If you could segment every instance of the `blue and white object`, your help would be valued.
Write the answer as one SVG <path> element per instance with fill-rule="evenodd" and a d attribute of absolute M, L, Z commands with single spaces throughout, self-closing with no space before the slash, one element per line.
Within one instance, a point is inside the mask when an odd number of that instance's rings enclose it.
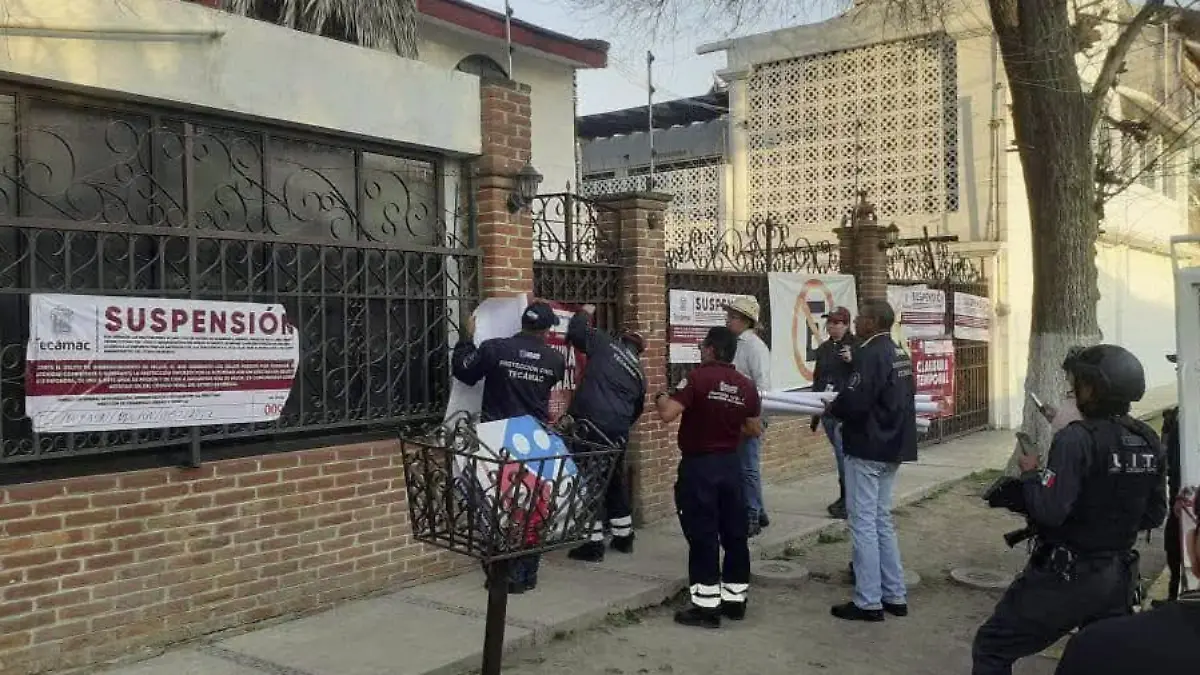
<path fill-rule="evenodd" d="M 578 469 L 568 455 L 569 451 L 561 437 L 549 431 L 533 416 L 522 416 L 478 424 L 476 432 L 481 444 L 498 451 L 502 449 L 515 460 L 525 461 L 530 471 L 535 471 L 540 480 L 552 481 L 562 478 L 574 479 Z"/>

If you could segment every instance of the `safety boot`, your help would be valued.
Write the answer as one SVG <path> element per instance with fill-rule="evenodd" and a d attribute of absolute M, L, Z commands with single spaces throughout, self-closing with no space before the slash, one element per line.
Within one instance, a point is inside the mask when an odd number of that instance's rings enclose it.
<path fill-rule="evenodd" d="M 599 562 L 603 561 L 605 554 L 605 549 L 604 542 L 590 541 L 568 551 L 568 557 L 573 560 L 588 562 Z"/>
<path fill-rule="evenodd" d="M 633 550 L 635 535 L 632 531 L 629 535 L 621 537 L 616 536 L 612 537 L 611 546 L 616 551 L 627 554 L 631 554 Z"/>
<path fill-rule="evenodd" d="M 674 616 L 674 621 L 680 625 L 708 628 L 712 629 L 719 628 L 721 623 L 721 610 L 718 608 L 705 608 L 690 604 L 687 608 L 677 611 Z"/>
<path fill-rule="evenodd" d="M 747 604 L 745 601 L 737 602 L 722 601 L 720 609 L 723 617 L 733 620 L 743 620 L 746 614 Z"/>

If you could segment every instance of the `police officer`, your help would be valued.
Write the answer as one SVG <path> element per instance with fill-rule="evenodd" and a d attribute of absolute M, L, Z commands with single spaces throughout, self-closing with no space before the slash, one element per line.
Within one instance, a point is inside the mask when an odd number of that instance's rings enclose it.
<path fill-rule="evenodd" d="M 853 350 L 860 342 L 850 330 L 851 317 L 849 310 L 844 307 L 837 307 L 824 316 L 829 338 L 816 349 L 812 388 L 813 392 L 835 392 L 843 390 L 853 371 Z M 812 417 L 811 429 L 815 432 L 819 424 L 823 427 L 835 454 L 839 485 L 839 498 L 827 507 L 827 512 L 834 518 L 843 519 L 847 518 L 842 426 L 842 422 L 831 414 Z"/>
<path fill-rule="evenodd" d="M 690 606 L 674 614 L 676 622 L 684 625 L 719 628 L 722 616 L 739 621 L 745 616 L 750 569 L 745 491 L 738 450 L 743 437 L 761 435 L 761 402 L 755 384 L 731 365 L 738 347 L 737 335 L 726 327 L 711 328 L 701 346 L 702 363 L 678 384 L 674 394 L 658 393 L 655 402 L 660 420 L 667 424 L 681 417 L 677 438 L 682 457 L 678 467 L 675 498 L 681 526 L 689 547 Z M 725 554 L 722 565 L 721 548 Z"/>
<path fill-rule="evenodd" d="M 1010 675 L 1016 660 L 1042 651 L 1075 628 L 1130 613 L 1138 593 L 1137 555 L 1132 549 L 1138 532 L 1161 526 L 1167 511 L 1164 450 L 1154 430 L 1129 415 L 1132 402 L 1140 400 L 1146 391 L 1143 367 L 1135 356 L 1120 346 L 1101 345 L 1073 350 L 1063 364 L 1083 420 L 1071 422 L 1054 436 L 1045 468 L 1040 468 L 1037 455 L 1021 456 L 1020 505 L 1037 531 L 1037 541 L 1028 565 L 999 602 L 993 614 L 976 633 L 973 648 L 973 675 Z"/>
<path fill-rule="evenodd" d="M 452 369 L 455 377 L 466 384 L 473 385 L 485 378 L 480 418 L 484 422 L 529 415 L 545 422 L 549 422 L 549 403 L 552 390 L 565 376 L 565 361 L 561 353 L 546 344 L 547 334 L 559 321 L 552 308 L 543 302 L 534 301 L 522 313 L 522 331 L 510 337 L 488 340 L 476 348 L 473 340 L 474 318 L 469 317 L 452 354 Z M 536 588 L 540 556 L 532 555 L 511 561 L 508 584 L 510 593 L 521 593 Z"/>
<path fill-rule="evenodd" d="M 1183 592 L 1176 600 L 1149 611 L 1096 623 L 1083 630 L 1068 643 L 1054 675 L 1126 675 L 1131 673 L 1166 674 L 1197 672 L 1196 645 L 1200 643 L 1200 592 Z M 1200 569 L 1200 513 L 1192 495 L 1185 494 L 1172 512 L 1184 519 L 1190 564 L 1193 569 Z"/>
<path fill-rule="evenodd" d="M 595 311 L 594 305 L 587 305 L 568 322 L 567 341 L 587 357 L 587 365 L 583 380 L 579 384 L 566 414 L 574 418 L 588 420 L 603 436 L 600 442 L 617 444 L 621 449 L 605 494 L 604 508 L 600 518 L 594 522 L 590 540 L 567 553 L 571 559 L 598 563 L 604 556 L 604 516 L 608 519 L 612 535 L 612 548 L 623 553 L 632 553 L 634 540 L 630 502 L 625 471 L 625 449 L 631 428 L 642 414 L 646 395 L 646 380 L 640 358 L 645 346 L 642 334 L 632 331 L 624 331 L 618 340 L 591 327 L 591 318 Z M 587 433 L 591 427 L 581 427 L 580 433 Z"/>

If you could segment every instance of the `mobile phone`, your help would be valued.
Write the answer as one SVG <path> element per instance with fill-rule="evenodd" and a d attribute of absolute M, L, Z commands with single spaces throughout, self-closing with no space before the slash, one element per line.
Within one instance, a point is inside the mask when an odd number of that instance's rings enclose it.
<path fill-rule="evenodd" d="M 1026 393 L 1032 401 L 1040 412 L 1044 412 L 1046 408 L 1044 403 L 1040 399 L 1034 392 L 1031 391 Z"/>
<path fill-rule="evenodd" d="M 1019 431 L 1015 434 L 1022 453 L 1027 456 L 1035 456 L 1039 454 L 1037 448 L 1028 434 L 1022 431 Z"/>

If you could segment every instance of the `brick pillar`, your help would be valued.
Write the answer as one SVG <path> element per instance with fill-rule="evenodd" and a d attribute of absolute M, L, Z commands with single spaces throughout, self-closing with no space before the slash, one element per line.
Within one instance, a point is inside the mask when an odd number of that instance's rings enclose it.
<path fill-rule="evenodd" d="M 631 477 L 635 519 L 639 524 L 656 520 L 674 514 L 673 485 L 678 454 L 674 441 L 674 430 L 659 422 L 654 411 L 654 394 L 667 389 L 667 304 L 665 242 L 663 227 L 663 213 L 672 197 L 666 193 L 638 192 L 601 197 L 595 201 L 604 206 L 600 218 L 606 228 L 618 229 L 616 238 L 620 248 L 621 281 L 623 292 L 623 326 L 643 333 L 647 344 L 643 359 L 647 380 L 648 397 L 645 414 L 631 434 L 628 459 Z"/>
<path fill-rule="evenodd" d="M 886 300 L 887 260 L 885 247 L 887 228 L 879 225 L 873 205 L 866 201 L 866 191 L 859 192 L 859 202 L 853 210 L 849 224 L 834 230 L 838 240 L 840 273 L 855 275 L 858 300 L 873 299 Z"/>
<path fill-rule="evenodd" d="M 482 290 L 483 297 L 533 292 L 533 243 L 531 214 L 525 209 L 513 215 L 508 210 L 508 199 L 516 188 L 515 176 L 531 158 L 530 89 L 528 85 L 510 81 L 482 79 L 480 88 L 481 105 L 482 155 L 475 162 L 478 242 L 483 251 Z"/>

